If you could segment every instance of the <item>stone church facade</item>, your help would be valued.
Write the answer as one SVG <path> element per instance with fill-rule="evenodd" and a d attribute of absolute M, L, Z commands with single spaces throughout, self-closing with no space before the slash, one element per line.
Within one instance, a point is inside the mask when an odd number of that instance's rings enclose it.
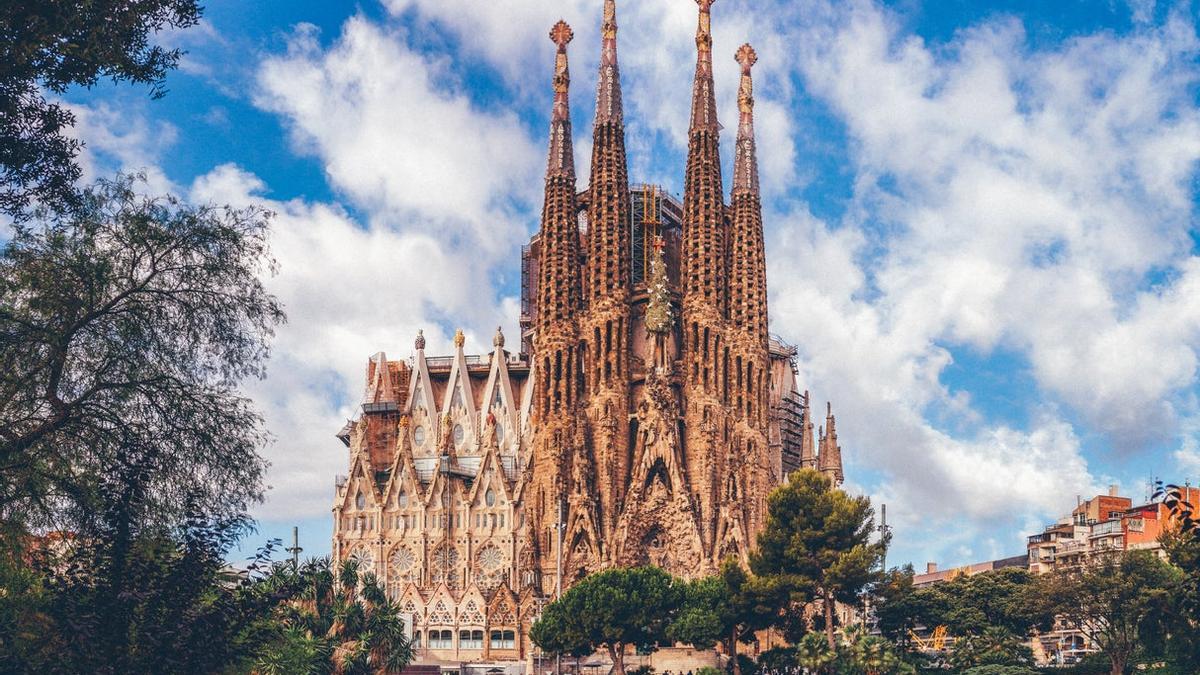
<path fill-rule="evenodd" d="M 334 507 L 334 560 L 354 559 L 377 576 L 412 619 L 420 661 L 503 661 L 529 658 L 528 628 L 546 601 L 586 574 L 606 567 L 654 564 L 685 578 L 713 573 L 728 555 L 745 559 L 765 521 L 767 493 L 797 467 L 818 468 L 839 484 L 842 478 L 841 453 L 831 410 L 815 441 L 807 392 L 798 391 L 793 349 L 768 335 L 766 269 L 753 123 L 752 67 L 757 57 L 748 44 L 736 51 L 742 72 L 738 98 L 739 118 L 730 200 L 724 200 L 712 67 L 709 0 L 700 0 L 688 157 L 681 203 L 657 188 L 628 182 L 613 0 L 605 0 L 589 185 L 578 193 L 572 152 L 567 47 L 573 32 L 561 21 L 550 32 L 556 46 L 549 150 L 541 226 L 522 257 L 522 336 L 512 349 L 498 328 L 489 355 L 466 355 L 461 330 L 451 356 L 429 357 L 419 333 L 410 360 L 389 360 L 382 352 L 369 359 L 361 414 L 337 434 L 349 450 L 349 474 L 338 478 Z"/>

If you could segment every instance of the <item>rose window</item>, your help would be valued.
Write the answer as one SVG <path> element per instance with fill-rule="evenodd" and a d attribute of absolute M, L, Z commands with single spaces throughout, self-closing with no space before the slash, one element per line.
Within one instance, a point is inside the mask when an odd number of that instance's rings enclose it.
<path fill-rule="evenodd" d="M 504 557 L 502 552 L 495 546 L 488 546 L 479 552 L 479 562 L 480 568 L 486 572 L 492 572 L 499 569 L 504 563 Z"/>
<path fill-rule="evenodd" d="M 349 559 L 357 563 L 359 574 L 363 574 L 374 570 L 374 560 L 370 551 L 366 547 L 361 547 L 354 550 Z"/>
<path fill-rule="evenodd" d="M 406 546 L 403 546 L 391 552 L 391 570 L 397 574 L 405 574 L 411 571 L 416 562 L 416 556 Z"/>
<path fill-rule="evenodd" d="M 458 573 L 457 568 L 459 561 L 459 555 L 457 550 L 451 546 L 443 546 L 435 551 L 432 561 L 432 580 L 435 584 L 443 582 L 451 588 L 456 588 L 458 581 Z"/>

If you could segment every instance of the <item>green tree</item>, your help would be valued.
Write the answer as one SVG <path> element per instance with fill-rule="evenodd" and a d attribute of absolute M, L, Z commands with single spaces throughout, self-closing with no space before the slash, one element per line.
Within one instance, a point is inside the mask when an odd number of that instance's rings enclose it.
<path fill-rule="evenodd" d="M 345 560 L 335 571 L 328 557 L 309 561 L 298 572 L 290 573 L 288 567 L 280 567 L 276 572 L 285 579 L 293 575 L 301 590 L 297 597 L 281 604 L 278 611 L 278 634 L 260 650 L 255 663 L 256 672 L 268 675 L 299 673 L 353 675 L 373 673 L 397 673 L 413 659 L 413 647 L 404 634 L 404 625 L 398 605 L 389 599 L 374 574 L 359 572 L 357 561 Z"/>
<path fill-rule="evenodd" d="M 121 491 L 103 489 L 118 468 L 142 479 L 139 513 L 169 526 L 190 511 L 227 519 L 240 515 L 261 495 L 264 460 L 255 452 L 267 440 L 258 412 L 235 389 L 244 378 L 262 376 L 272 330 L 285 318 L 278 302 L 264 287 L 262 277 L 275 269 L 267 245 L 269 214 L 263 210 L 188 206 L 171 197 L 142 197 L 136 178 L 119 177 L 83 191 L 79 208 L 66 215 L 40 210 L 37 219 L 20 224 L 0 254 L 0 505 L 0 521 L 16 533 L 27 527 L 65 526 L 83 528 L 107 507 L 97 500 Z"/>
<path fill-rule="evenodd" d="M 881 577 L 878 570 L 887 542 L 871 540 L 875 530 L 873 510 L 868 497 L 852 497 L 842 490 L 834 488 L 826 478 L 815 470 L 807 469 L 792 473 L 787 483 L 772 492 L 768 500 L 768 520 L 763 532 L 758 538 L 758 548 L 751 556 L 751 568 L 757 576 L 771 579 L 790 594 L 793 602 L 807 602 L 820 598 L 824 612 L 824 627 L 828 647 L 835 648 L 833 602 L 856 603 L 860 592 Z"/>
<path fill-rule="evenodd" d="M 1029 572 L 1021 568 L 1003 568 L 972 575 L 961 575 L 950 580 L 916 591 L 913 603 L 919 607 L 921 621 L 926 625 L 946 625 L 952 635 L 959 636 L 980 635 L 993 627 L 1000 628 L 1013 635 L 1024 636 L 1034 629 L 1050 629 L 1055 614 L 1035 597 L 1038 591 Z"/>
<path fill-rule="evenodd" d="M 611 674 L 624 674 L 624 653 L 627 645 L 650 646 L 666 640 L 668 631 L 683 600 L 683 586 L 665 572 L 655 567 L 633 568 L 612 568 L 587 576 L 544 609 L 541 617 L 531 628 L 531 639 L 542 649 L 550 653 L 580 655 L 590 654 L 602 648 L 607 650 L 612 661 Z"/>
<path fill-rule="evenodd" d="M 966 634 L 956 639 L 949 661 L 954 667 L 965 669 L 986 665 L 1005 666 L 1026 666 L 1033 663 L 1033 653 L 1022 638 L 1014 634 L 1004 627 L 998 626 L 990 626 L 977 633 Z"/>
<path fill-rule="evenodd" d="M 844 630 L 833 648 L 829 647 L 825 634 L 809 633 L 800 639 L 795 649 L 796 663 L 811 672 L 833 675 L 915 675 L 916 669 L 894 652 L 890 643 L 884 639 L 868 635 L 862 626 L 854 626 Z"/>
<path fill-rule="evenodd" d="M 928 612 L 922 601 L 928 596 L 919 593 L 913 586 L 914 571 L 910 564 L 900 568 L 893 568 L 883 575 L 882 580 L 872 588 L 872 601 L 878 629 L 883 636 L 902 648 L 907 649 L 910 643 L 910 632 L 919 626 L 923 625 Z"/>
<path fill-rule="evenodd" d="M 297 590 L 271 573 L 270 554 L 279 547 L 277 541 L 260 551 L 243 574 L 231 574 L 224 557 L 245 529 L 244 523 L 212 521 L 198 516 L 177 527 L 130 527 L 131 520 L 113 507 L 86 536 L 55 538 L 4 559 L 0 575 L 5 580 L 0 597 L 0 672 L 141 673 L 210 673 L 235 669 L 248 662 L 258 645 L 272 634 L 272 616 L 278 604 Z"/>
<path fill-rule="evenodd" d="M 1041 594 L 1059 616 L 1081 631 L 1089 643 L 1102 651 L 1109 658 L 1112 675 L 1121 675 L 1130 658 L 1142 643 L 1142 631 L 1157 609 L 1166 603 L 1179 582 L 1180 572 L 1147 551 L 1133 551 L 1108 556 L 1097 563 L 1077 570 L 1055 572 L 1039 578 Z"/>
<path fill-rule="evenodd" d="M 972 667 L 962 671 L 962 675 L 1039 675 L 1038 671 L 1026 666 L 1002 665 L 984 665 Z"/>
<path fill-rule="evenodd" d="M 75 203 L 74 184 L 82 172 L 74 160 L 82 144 L 69 133 L 76 119 L 65 104 L 52 100 L 74 86 L 90 88 L 102 78 L 148 85 L 154 98 L 164 94 L 163 79 L 178 63 L 182 52 L 151 43 L 152 35 L 163 29 L 181 29 L 197 24 L 201 11 L 197 0 L 39 0 L 35 2 L 0 2 L 0 212 L 18 217 L 33 200 L 55 208 Z"/>
<path fill-rule="evenodd" d="M 741 665 L 737 657 L 737 643 L 753 640 L 755 631 L 769 628 L 778 616 L 784 598 L 777 585 L 768 580 L 750 576 L 734 557 L 723 561 L 718 575 L 703 578 L 687 583 L 684 588 L 682 605 L 668 631 L 668 637 L 672 640 L 691 644 L 699 648 L 708 648 L 719 641 L 730 656 L 734 675 L 741 675 Z"/>
<path fill-rule="evenodd" d="M 1171 563 L 1180 570 L 1179 584 L 1155 618 L 1155 630 L 1150 632 L 1155 639 L 1151 645 L 1155 653 L 1163 655 L 1178 667 L 1190 671 L 1200 672 L 1200 517 L 1188 497 L 1194 498 L 1196 487 L 1160 484 L 1156 494 L 1170 513 L 1174 525 L 1164 530 L 1159 539 Z"/>

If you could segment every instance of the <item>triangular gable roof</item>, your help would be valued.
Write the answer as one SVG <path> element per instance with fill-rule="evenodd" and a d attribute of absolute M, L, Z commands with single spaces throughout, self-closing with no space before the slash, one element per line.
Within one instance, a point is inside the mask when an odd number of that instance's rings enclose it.
<path fill-rule="evenodd" d="M 413 358 L 413 373 L 410 377 L 409 389 L 403 412 L 413 418 L 415 423 L 423 423 L 427 425 L 426 431 L 428 438 L 426 447 L 430 446 L 436 438 L 436 422 L 437 418 L 433 384 L 429 372 L 423 346 L 424 341 L 422 337 L 417 341 L 418 347 Z"/>
<path fill-rule="evenodd" d="M 495 447 L 489 447 L 484 449 L 485 453 L 470 489 L 467 494 L 468 503 L 475 504 L 482 491 L 486 489 L 485 485 L 497 488 L 499 493 L 507 500 L 511 501 L 513 497 L 499 455 L 499 450 Z"/>
<path fill-rule="evenodd" d="M 372 356 L 368 362 L 366 380 L 367 384 L 362 403 L 368 405 L 398 404 L 399 398 L 395 389 L 391 370 L 385 353 L 381 351 Z"/>
<path fill-rule="evenodd" d="M 401 489 L 406 490 L 413 500 L 425 500 L 421 484 L 417 476 L 407 426 L 402 424 L 398 438 L 397 448 L 391 469 L 388 481 L 385 487 L 382 500 L 384 504 L 390 504 Z"/>
<path fill-rule="evenodd" d="M 442 404 L 440 410 L 442 415 L 449 415 L 457 422 L 463 424 L 464 437 L 463 448 L 471 448 L 476 441 L 478 413 L 477 413 L 467 365 L 461 341 L 456 338 L 456 346 L 447 386 L 443 394 Z M 452 406 L 456 392 L 464 413 L 461 417 L 453 413 Z"/>
<path fill-rule="evenodd" d="M 493 403 L 499 390 L 504 415 L 497 415 L 498 424 L 503 424 L 506 432 L 504 440 L 500 444 L 501 448 L 512 445 L 513 438 L 520 436 L 520 421 L 519 410 L 513 397 L 512 386 L 506 363 L 508 354 L 500 347 L 491 352 L 491 361 L 488 378 L 484 388 L 481 408 L 479 415 L 478 428 L 483 429 L 486 424 L 487 415 L 493 411 Z"/>
<path fill-rule="evenodd" d="M 375 481 L 369 470 L 369 461 L 364 451 L 355 455 L 352 461 L 350 472 L 347 479 L 347 489 L 341 504 L 343 509 L 349 508 L 354 502 L 357 492 L 356 487 L 360 487 L 365 483 L 367 488 L 364 492 L 366 499 L 366 506 L 370 508 L 381 504 L 383 500 Z"/>

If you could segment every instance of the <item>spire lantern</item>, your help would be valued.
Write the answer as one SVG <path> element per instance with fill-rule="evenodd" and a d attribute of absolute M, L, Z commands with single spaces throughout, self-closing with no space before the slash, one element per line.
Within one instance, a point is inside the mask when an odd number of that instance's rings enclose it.
<path fill-rule="evenodd" d="M 502 332 L 502 327 L 498 326 L 494 335 L 493 340 L 493 345 L 498 349 L 502 349 L 505 344 L 505 338 Z"/>
<path fill-rule="evenodd" d="M 424 351 L 426 344 L 425 338 L 423 334 L 423 329 L 418 329 L 416 339 L 415 337 L 414 346 L 417 351 Z"/>
<path fill-rule="evenodd" d="M 561 20 L 554 25 L 549 34 L 550 39 L 557 45 L 555 68 L 553 79 L 554 99 L 551 118 L 551 137 L 547 173 L 547 177 L 555 175 L 574 176 L 574 167 L 572 150 L 569 102 L 568 93 L 570 80 L 566 47 L 573 38 L 573 32 L 569 25 Z"/>

